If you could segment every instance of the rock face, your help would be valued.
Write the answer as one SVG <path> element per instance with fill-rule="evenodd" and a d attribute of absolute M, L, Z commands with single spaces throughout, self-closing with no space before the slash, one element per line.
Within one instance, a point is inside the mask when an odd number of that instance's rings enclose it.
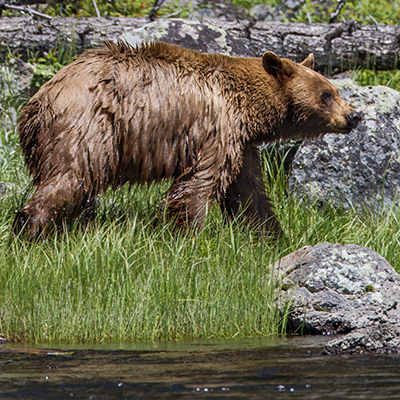
<path fill-rule="evenodd" d="M 362 210 L 366 208 L 379 212 L 382 208 L 387 208 L 399 204 L 400 170 L 400 94 L 396 91 L 384 86 L 366 87 L 357 86 L 351 79 L 341 79 L 332 81 L 339 89 L 341 97 L 359 111 L 364 113 L 364 120 L 349 135 L 336 135 L 330 134 L 323 137 L 305 142 L 301 145 L 294 158 L 289 181 L 289 189 L 301 196 L 305 196 L 313 200 L 317 199 L 322 202 L 328 201 L 340 208 Z"/>
<path fill-rule="evenodd" d="M 209 19 L 216 19 L 214 18 L 222 19 L 226 21 L 248 20 L 252 19 L 245 8 L 235 5 L 229 0 L 210 1 L 208 0 L 181 0 L 179 1 L 181 8 L 187 10 L 188 15 L 187 19 L 195 19 L 202 21 Z"/>
<path fill-rule="evenodd" d="M 180 19 L 159 19 L 144 26 L 125 33 L 118 37 L 118 40 L 123 40 L 134 46 L 150 41 L 162 41 L 179 45 L 188 48 L 209 53 L 217 53 L 235 56 L 245 56 L 254 57 L 254 53 L 245 46 L 243 42 L 234 38 L 224 30 L 208 23 L 203 24 L 199 22 Z"/>
<path fill-rule="evenodd" d="M 17 102 L 11 100 L 20 95 L 27 95 L 29 92 L 31 79 L 33 75 L 33 66 L 19 59 L 12 59 L 6 64 L 0 65 L 0 122 L 4 130 L 9 131 L 15 129 L 17 117 L 17 112 L 16 108 L 18 104 L 14 106 L 10 104 L 17 103 Z"/>
<path fill-rule="evenodd" d="M 376 325 L 366 328 L 357 330 L 346 335 L 337 338 L 326 343 L 324 347 L 324 354 L 350 354 L 367 352 L 382 353 L 400 353 L 400 327 L 392 324 L 384 324 L 382 325 Z"/>
<path fill-rule="evenodd" d="M 187 10 L 188 14 L 188 18 L 203 21 L 207 19 L 213 19 L 217 18 L 227 20 L 225 21 L 248 20 L 254 19 L 261 21 L 286 21 L 294 20 L 301 10 L 308 4 L 313 6 L 314 10 L 310 16 L 311 18 L 317 15 L 321 18 L 321 14 L 327 18 L 328 10 L 335 3 L 331 1 L 313 0 L 307 2 L 304 0 L 282 0 L 275 8 L 268 4 L 258 4 L 251 8 L 249 13 L 245 8 L 235 5 L 229 0 L 209 1 L 211 0 L 180 0 L 179 3 L 181 7 Z"/>
<path fill-rule="evenodd" d="M 275 268 L 284 276 L 283 283 L 283 288 L 287 289 L 282 298 L 282 305 L 291 300 L 291 309 L 288 322 L 288 330 L 292 332 L 315 334 L 326 334 L 347 333 L 351 331 L 383 324 L 394 326 L 400 326 L 400 276 L 387 262 L 382 256 L 368 248 L 355 245 L 334 245 L 327 243 L 322 243 L 312 247 L 307 246 L 283 258 L 275 263 Z"/>
<path fill-rule="evenodd" d="M 0 65 L 0 125 L 5 134 L 0 143 L 0 157 L 3 157 L 3 147 L 9 145 L 10 138 L 16 130 L 18 109 L 21 103 L 20 98 L 22 96 L 29 95 L 30 84 L 33 74 L 33 67 L 30 63 L 26 63 L 19 59 L 10 59 L 7 64 Z M 0 195 L 4 194 L 5 190 L 0 184 Z"/>

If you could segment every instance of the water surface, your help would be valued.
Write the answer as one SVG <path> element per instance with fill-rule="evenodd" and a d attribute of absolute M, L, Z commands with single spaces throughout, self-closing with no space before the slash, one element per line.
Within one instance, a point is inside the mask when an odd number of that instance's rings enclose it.
<path fill-rule="evenodd" d="M 400 399 L 400 357 L 396 355 L 385 355 L 327 356 L 322 354 L 323 344 L 329 337 L 312 337 L 286 339 L 274 338 L 257 338 L 180 342 L 143 343 L 84 346 L 77 345 L 49 347 L 6 344 L 0 346 L 0 399 L 16 398 L 37 399 L 200 399 L 208 398 L 231 399 Z"/>

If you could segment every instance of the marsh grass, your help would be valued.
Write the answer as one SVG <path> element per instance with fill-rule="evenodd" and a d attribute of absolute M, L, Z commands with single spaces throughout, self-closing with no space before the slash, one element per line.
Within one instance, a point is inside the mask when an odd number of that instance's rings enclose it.
<path fill-rule="evenodd" d="M 3 74 L 4 95 L 0 99 L 0 106 L 9 112 L 3 113 L 0 128 L 0 180 L 15 184 L 0 200 L 0 335 L 12 340 L 41 343 L 116 342 L 138 340 L 161 340 L 207 338 L 278 334 L 284 332 L 286 314 L 277 310 L 276 301 L 279 296 L 279 278 L 270 265 L 279 258 L 304 246 L 326 241 L 334 243 L 354 243 L 370 247 L 384 256 L 396 269 L 400 271 L 400 211 L 395 207 L 377 215 L 367 210 L 361 214 L 327 205 L 322 206 L 293 196 L 287 191 L 286 155 L 272 151 L 262 154 L 267 190 L 273 200 L 283 233 L 277 241 L 263 237 L 255 230 L 247 228 L 241 219 L 231 222 L 224 221 L 217 205 L 212 206 L 202 230 L 175 232 L 173 222 L 160 216 L 158 205 L 168 187 L 168 183 L 147 187 L 125 187 L 115 192 L 110 191 L 100 197 L 96 220 L 86 229 L 78 223 L 34 244 L 13 235 L 12 224 L 16 211 L 25 203 L 32 190 L 19 147 L 15 122 L 21 103 L 12 93 L 12 80 Z"/>
<path fill-rule="evenodd" d="M 316 205 L 291 196 L 286 192 L 286 178 L 282 160 L 270 154 L 262 154 L 268 186 L 283 228 L 283 236 L 276 241 L 261 237 L 258 232 L 247 228 L 240 219 L 231 223 L 225 223 L 217 206 L 210 210 L 204 227 L 199 231 L 175 232 L 173 221 L 155 219 L 158 210 L 156 205 L 167 186 L 144 188 L 123 188 L 119 191 L 106 193 L 99 201 L 99 215 L 88 229 L 77 224 L 42 241 L 31 243 L 13 236 L 11 229 L 15 206 L 20 200 L 20 192 L 14 190 L 0 199 L 0 288 L 0 334 L 11 340 L 55 343 L 70 342 L 115 342 L 137 340 L 165 340 L 278 334 L 284 331 L 285 314 L 280 313 L 276 307 L 279 283 L 278 274 L 269 266 L 277 259 L 303 246 L 326 241 L 334 243 L 354 243 L 374 248 L 399 270 L 400 213 L 395 208 L 377 216 L 367 212 L 359 214 L 334 208 L 328 204 L 321 208 Z"/>
<path fill-rule="evenodd" d="M 39 243 L 29 243 L 10 236 L 10 217 L 4 217 L 0 225 L 1 247 L 0 303 L 1 307 L 0 332 L 10 339 L 37 342 L 90 342 L 222 337 L 278 333 L 280 316 L 274 304 L 278 279 L 269 267 L 274 250 L 264 251 L 258 233 L 249 231 L 242 226 L 226 225 L 218 215 L 209 217 L 204 228 L 199 232 L 173 233 L 173 222 L 168 222 L 154 228 L 147 219 L 140 219 L 136 212 L 120 221 L 96 222 L 87 231 L 77 225 Z M 11 194 L 3 203 L 2 209 L 11 210 L 14 198 Z"/>

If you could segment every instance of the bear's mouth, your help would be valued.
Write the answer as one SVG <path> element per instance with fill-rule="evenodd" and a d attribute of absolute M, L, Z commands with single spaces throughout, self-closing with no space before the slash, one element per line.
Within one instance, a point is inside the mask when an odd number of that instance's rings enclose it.
<path fill-rule="evenodd" d="M 328 125 L 328 129 L 332 127 L 332 132 L 337 133 L 347 134 L 349 133 L 358 126 L 362 119 L 362 114 L 354 111 L 353 111 L 348 114 L 343 119 L 339 120 L 334 120 Z"/>
<path fill-rule="evenodd" d="M 347 126 L 346 127 L 340 128 L 335 129 L 335 133 L 343 134 L 347 134 L 351 132 L 354 128 L 355 127 L 351 127 Z"/>
<path fill-rule="evenodd" d="M 334 125 L 328 126 L 329 133 L 346 134 L 350 133 L 355 127 L 356 126 L 352 126 L 349 124 L 345 124 L 341 125 Z"/>

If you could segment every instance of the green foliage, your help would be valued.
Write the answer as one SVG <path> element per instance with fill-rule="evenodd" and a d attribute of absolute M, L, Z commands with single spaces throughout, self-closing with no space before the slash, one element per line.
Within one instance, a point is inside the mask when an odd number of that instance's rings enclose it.
<path fill-rule="evenodd" d="M 53 59 L 39 57 L 34 64 L 35 66 L 35 70 L 31 82 L 31 86 L 36 87 L 37 89 L 54 76 L 63 66 L 58 62 L 53 62 Z"/>
<path fill-rule="evenodd" d="M 154 0 L 129 0 L 125 1 L 121 0 L 95 0 L 102 17 L 119 17 L 123 16 L 136 17 L 144 16 L 149 13 Z M 92 0 L 85 0 L 83 1 L 72 1 L 64 2 L 61 11 L 62 16 L 88 17 L 97 15 Z M 60 4 L 55 4 L 46 8 L 46 13 L 54 17 L 59 16 L 60 14 Z"/>
<path fill-rule="evenodd" d="M 236 5 L 241 6 L 247 9 L 250 9 L 255 6 L 259 4 L 268 4 L 273 7 L 277 6 L 280 2 L 280 0 L 232 0 L 232 4 L 233 3 Z"/>
<path fill-rule="evenodd" d="M 391 24 L 396 25 L 400 24 L 400 4 L 396 1 L 386 0 L 382 1 L 364 0 L 349 0 L 339 15 L 338 21 L 347 20 L 354 20 L 362 24 L 374 24 L 376 22 L 384 24 Z M 327 23 L 330 18 L 330 14 L 336 9 L 336 2 L 332 1 L 326 2 L 318 2 L 311 0 L 305 0 L 304 4 L 293 18 L 286 22 L 308 22 L 308 13 L 313 23 Z M 274 7 L 281 1 L 271 0 L 233 0 L 235 4 L 250 8 L 257 4 L 269 4 Z"/>
<path fill-rule="evenodd" d="M 13 66 L 12 62 L 16 59 L 8 59 L 4 64 L 0 65 L 0 166 L 1 176 L 0 181 L 17 183 L 25 173 L 18 144 L 17 123 L 17 115 L 21 107 L 25 100 L 24 96 L 17 95 L 17 75 L 13 70 Z"/>
<path fill-rule="evenodd" d="M 384 0 L 386 1 L 360 0 L 349 0 L 341 14 L 348 20 L 353 19 L 363 24 L 374 24 L 376 22 L 384 24 L 389 24 L 398 25 L 400 22 L 400 3 L 396 1 Z"/>
<path fill-rule="evenodd" d="M 331 2 L 327 2 L 330 4 L 328 5 L 321 2 L 317 2 L 310 0 L 305 0 L 304 4 L 296 14 L 294 17 L 288 20 L 284 18 L 284 22 L 309 22 L 309 15 L 312 22 L 315 23 L 319 23 L 328 22 L 331 14 L 335 9 L 335 5 Z"/>
<path fill-rule="evenodd" d="M 387 210 L 377 215 L 366 208 L 362 214 L 335 207 L 327 203 L 322 208 L 316 203 L 311 203 L 304 199 L 292 196 L 287 192 L 285 170 L 281 164 L 284 160 L 280 161 L 271 154 L 263 154 L 266 173 L 269 178 L 269 187 L 267 191 L 272 194 L 273 201 L 276 206 L 276 212 L 280 221 L 285 236 L 279 244 L 279 248 L 294 250 L 306 245 L 312 245 L 322 242 L 340 243 L 347 244 L 354 243 L 372 248 L 388 260 L 388 261 L 396 270 L 400 272 L 400 209 L 394 204 L 392 209 Z"/>
<path fill-rule="evenodd" d="M 97 222 L 87 231 L 78 226 L 39 243 L 32 244 L 10 237 L 10 226 L 15 194 L 1 199 L 2 209 L 7 210 L 0 220 L 1 254 L 0 299 L 1 309 L 0 332 L 10 339 L 37 342 L 89 342 L 224 337 L 278 333 L 280 318 L 275 305 L 277 277 L 268 267 L 275 252 L 265 251 L 257 233 L 245 229 L 241 226 L 225 225 L 219 216 L 211 216 L 200 232 L 173 233 L 173 224 L 166 222 L 154 228 L 147 219 L 140 219 L 134 211 L 122 221 Z M 130 196 L 124 189 L 122 196 Z"/>
<path fill-rule="evenodd" d="M 42 57 L 37 58 L 32 55 L 30 58 L 30 62 L 34 65 L 35 70 L 31 82 L 31 87 L 36 89 L 35 91 L 47 81 L 53 77 L 61 68 L 70 63 L 77 57 L 76 52 L 76 43 L 64 40 L 56 44 L 54 48 Z"/>
<path fill-rule="evenodd" d="M 359 85 L 365 86 L 384 85 L 400 91 L 400 70 L 382 71 L 377 71 L 373 70 L 363 69 L 364 70 L 359 70 L 353 73 L 353 78 Z"/>
<path fill-rule="evenodd" d="M 376 22 L 384 24 L 400 24 L 400 4 L 396 1 L 386 0 L 382 1 L 362 0 L 348 0 L 337 21 L 348 20 L 354 20 L 362 24 L 373 24 Z M 140 17 L 147 16 L 150 12 L 154 4 L 154 0 L 96 0 L 97 5 L 101 16 L 119 17 L 123 16 L 132 17 Z M 54 17 L 60 16 L 68 16 L 83 17 L 96 16 L 96 12 L 92 0 L 84 0 L 80 1 L 63 1 L 61 9 L 59 3 L 39 7 L 39 11 L 44 12 Z M 308 22 L 308 13 L 313 23 L 319 22 L 324 23 L 329 22 L 330 14 L 336 8 L 336 1 L 318 2 L 311 0 L 305 0 L 303 5 L 293 18 L 287 22 Z M 189 9 L 182 8 L 179 1 L 173 0 L 164 2 L 158 13 L 159 17 L 172 14 L 176 17 L 184 17 L 188 15 Z M 275 8 L 281 1 L 279 0 L 231 0 L 234 4 L 249 9 L 258 4 L 268 4 Z M 2 13 L 6 16 L 16 15 L 16 13 L 7 9 Z"/>

